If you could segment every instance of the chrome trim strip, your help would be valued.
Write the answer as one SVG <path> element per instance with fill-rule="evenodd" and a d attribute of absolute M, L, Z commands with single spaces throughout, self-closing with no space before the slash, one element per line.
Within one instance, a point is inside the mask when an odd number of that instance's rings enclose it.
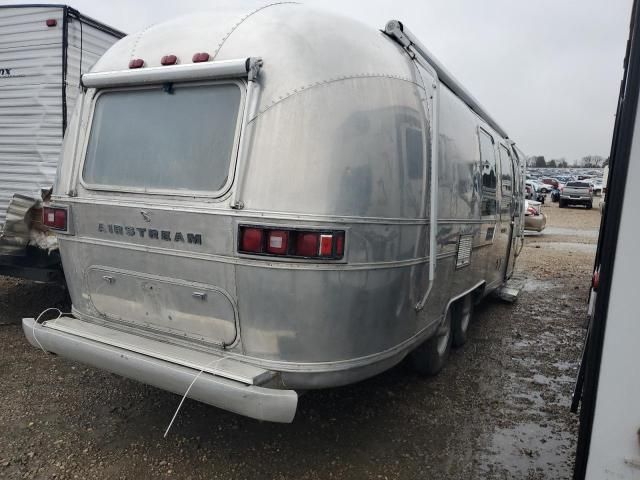
<path fill-rule="evenodd" d="M 197 259 L 251 267 L 267 268 L 291 270 L 312 270 L 333 271 L 356 270 L 369 270 L 406 267 L 426 263 L 430 261 L 428 257 L 405 260 L 371 263 L 347 263 L 337 262 L 322 264 L 305 261 L 293 262 L 289 259 L 277 261 L 273 258 L 260 257 L 255 259 L 247 255 L 235 257 L 187 251 L 181 251 L 164 248 L 113 241 L 72 237 L 66 237 L 60 241 L 91 245 L 100 245 L 114 248 L 131 250 L 185 258 Z M 441 259 L 455 256 L 455 252 L 438 253 L 437 259 Z"/>
<path fill-rule="evenodd" d="M 190 198 L 172 198 L 170 202 L 156 202 L 154 198 L 144 197 L 145 207 L 165 211 L 174 212 L 178 210 L 182 213 L 192 213 L 214 215 L 233 216 L 243 218 L 260 218 L 266 221 L 273 220 L 294 220 L 340 224 L 354 224 L 407 225 L 429 225 L 429 219 L 392 217 L 364 217 L 315 214 L 302 214 L 272 211 L 245 210 L 237 211 L 228 209 L 226 205 L 222 208 L 219 203 L 189 203 Z M 52 200 L 69 204 L 78 204 L 123 207 L 140 209 L 140 199 L 127 198 L 123 200 L 116 200 L 100 196 L 88 196 L 84 198 L 77 197 L 57 196 L 53 195 Z M 472 225 L 495 224 L 496 218 L 488 217 L 484 219 L 444 218 L 438 218 L 438 224 L 468 224 Z"/>

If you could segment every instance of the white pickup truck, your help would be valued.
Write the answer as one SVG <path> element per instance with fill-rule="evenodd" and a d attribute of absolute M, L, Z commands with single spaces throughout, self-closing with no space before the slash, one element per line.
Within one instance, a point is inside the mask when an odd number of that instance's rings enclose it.
<path fill-rule="evenodd" d="M 593 188 L 590 182 L 585 180 L 586 181 L 569 181 L 560 191 L 559 207 L 563 208 L 569 205 L 580 204 L 585 205 L 587 209 L 591 209 L 593 205 Z"/>

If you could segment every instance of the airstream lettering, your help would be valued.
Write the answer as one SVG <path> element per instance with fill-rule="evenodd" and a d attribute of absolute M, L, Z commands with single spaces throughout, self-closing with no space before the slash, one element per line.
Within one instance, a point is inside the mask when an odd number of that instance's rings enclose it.
<path fill-rule="evenodd" d="M 117 42 L 83 78 L 83 91 L 70 124 L 50 208 L 62 210 L 59 243 L 73 305 L 73 314 L 49 321 L 22 320 L 29 342 L 52 352 L 256 419 L 290 423 L 296 412 L 299 391 L 345 385 L 376 375 L 407 358 L 418 371 L 434 375 L 444 366 L 451 348 L 465 343 L 474 304 L 504 286 L 512 273 L 521 235 L 523 171 L 520 154 L 504 131 L 399 21 L 392 21 L 381 32 L 351 20 L 291 3 L 270 5 L 251 12 L 201 13 L 155 26 Z"/>
<path fill-rule="evenodd" d="M 161 239 L 166 241 L 181 242 L 186 242 L 191 244 L 202 245 L 202 234 L 175 232 L 170 231 L 139 227 L 99 223 L 98 226 L 98 232 L 103 233 L 108 233 L 118 235 L 126 235 L 132 237 L 138 236 L 141 238 L 145 238 L 145 234 L 149 239 Z"/>

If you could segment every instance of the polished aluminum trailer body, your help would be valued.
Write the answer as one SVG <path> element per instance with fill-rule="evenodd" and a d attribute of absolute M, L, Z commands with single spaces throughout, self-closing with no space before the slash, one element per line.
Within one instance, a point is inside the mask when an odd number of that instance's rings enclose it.
<path fill-rule="evenodd" d="M 200 13 L 151 27 L 116 44 L 83 79 L 86 90 L 73 117 L 53 198 L 54 204 L 68 209 L 69 227 L 58 237 L 75 317 L 64 319 L 64 333 L 51 350 L 64 355 L 75 351 L 76 336 L 100 346 L 113 345 L 115 358 L 124 347 L 100 329 L 119 332 L 128 350 L 191 368 L 195 376 L 207 361 L 185 361 L 186 355 L 163 356 L 162 348 L 194 350 L 217 362 L 222 358 L 261 369 L 246 385 L 293 390 L 329 387 L 356 382 L 390 368 L 436 332 L 452 302 L 471 293 L 476 300 L 501 286 L 512 271 L 522 211 L 522 175 L 514 145 L 456 93 L 460 85 L 439 81 L 438 70 L 423 60 L 421 65 L 392 35 L 344 18 L 295 4 L 275 4 L 245 13 Z M 101 131 L 108 100 L 141 92 L 167 104 L 199 87 L 239 91 L 233 118 L 231 161 L 215 189 L 157 188 L 125 178 L 111 184 L 95 181 L 102 172 L 94 145 Z M 344 255 L 328 259 L 294 258 L 240 253 L 239 229 L 253 227 L 293 231 L 344 232 Z M 32 341 L 59 328 L 54 321 L 42 325 L 26 321 L 25 330 Z M 156 343 L 141 353 L 134 340 L 140 337 Z M 208 63 L 192 63 L 193 54 L 209 52 Z M 262 415 L 243 410 L 238 413 L 271 420 L 266 408 Z M 176 55 L 177 65 L 160 65 L 168 55 Z M 143 59 L 143 68 L 129 69 L 130 60 Z M 147 382 L 143 368 L 128 375 Z M 154 178 L 163 174 L 151 163 L 147 173 Z M 209 375 L 228 376 L 226 369 L 219 367 Z M 155 381 L 149 382 L 176 392 L 174 387 Z M 149 133 L 137 123 L 142 139 Z"/>

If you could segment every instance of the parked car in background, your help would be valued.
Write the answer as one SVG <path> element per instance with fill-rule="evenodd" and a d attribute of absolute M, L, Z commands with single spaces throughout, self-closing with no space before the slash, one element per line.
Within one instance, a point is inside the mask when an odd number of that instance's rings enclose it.
<path fill-rule="evenodd" d="M 561 183 L 566 184 L 567 182 L 575 180 L 575 178 L 570 176 L 557 176 L 556 179 Z"/>
<path fill-rule="evenodd" d="M 557 190 L 559 182 L 555 179 L 551 178 L 544 178 L 541 180 L 541 184 L 539 189 L 541 193 L 550 193 L 555 187 Z"/>
<path fill-rule="evenodd" d="M 546 224 L 546 215 L 542 211 L 542 203 L 537 201 L 531 200 L 525 200 L 525 230 L 540 232 L 545 228 Z"/>
<path fill-rule="evenodd" d="M 589 181 L 574 181 L 572 182 L 568 182 L 561 192 L 559 202 L 559 207 L 563 208 L 569 205 L 585 205 L 587 209 L 591 209 L 593 205 L 593 187 Z"/>
<path fill-rule="evenodd" d="M 531 180 L 527 180 L 525 184 L 525 198 L 531 200 L 537 201 L 544 204 L 546 197 L 546 195 L 540 192 L 539 188 L 540 188 L 538 183 Z"/>
<path fill-rule="evenodd" d="M 603 172 L 602 185 L 603 185 L 602 192 L 602 197 L 603 197 L 600 203 L 600 211 L 601 215 L 603 213 L 605 208 L 606 202 L 608 183 L 609 169 L 609 165 L 607 165 L 603 168 Z"/>
<path fill-rule="evenodd" d="M 526 183 L 525 186 L 525 199 L 532 199 L 535 192 L 535 190 L 530 183 Z"/>
<path fill-rule="evenodd" d="M 599 196 L 602 195 L 603 188 L 603 184 L 602 181 L 598 180 L 594 180 L 592 181 L 593 195 Z"/>

